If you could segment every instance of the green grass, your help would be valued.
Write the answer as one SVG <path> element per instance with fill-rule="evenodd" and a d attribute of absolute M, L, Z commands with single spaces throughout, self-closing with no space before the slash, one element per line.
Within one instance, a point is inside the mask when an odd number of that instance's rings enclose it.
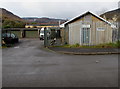
<path fill-rule="evenodd" d="M 1 46 L 1 48 L 5 48 L 14 47 L 16 45 L 14 44 L 5 44 Z"/>
<path fill-rule="evenodd" d="M 73 45 L 68 45 L 68 44 L 61 46 L 51 46 L 54 47 L 59 47 L 72 48 L 120 48 L 120 41 L 118 41 L 114 43 L 109 43 L 96 45 L 92 46 L 94 45 L 91 46 L 87 45 L 82 46 L 77 43 Z"/>
<path fill-rule="evenodd" d="M 7 46 L 0 46 L 0 48 L 7 48 Z"/>

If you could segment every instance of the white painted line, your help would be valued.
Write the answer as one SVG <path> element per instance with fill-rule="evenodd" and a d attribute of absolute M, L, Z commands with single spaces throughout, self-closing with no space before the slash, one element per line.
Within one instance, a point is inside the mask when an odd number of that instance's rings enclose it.
<path fill-rule="evenodd" d="M 15 48 L 19 48 L 19 46 L 15 46 L 17 47 L 13 47 Z"/>

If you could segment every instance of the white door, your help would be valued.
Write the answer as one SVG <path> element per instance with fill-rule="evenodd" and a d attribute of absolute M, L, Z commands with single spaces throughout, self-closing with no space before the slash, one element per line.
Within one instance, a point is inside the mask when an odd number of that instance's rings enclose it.
<path fill-rule="evenodd" d="M 90 41 L 90 28 L 82 28 L 81 31 L 81 44 L 84 45 L 89 45 Z"/>

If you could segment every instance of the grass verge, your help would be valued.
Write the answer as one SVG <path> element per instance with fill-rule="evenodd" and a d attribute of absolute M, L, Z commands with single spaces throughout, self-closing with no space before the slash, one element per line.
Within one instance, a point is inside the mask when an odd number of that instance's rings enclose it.
<path fill-rule="evenodd" d="M 59 47 L 72 48 L 120 48 L 120 41 L 118 41 L 114 43 L 108 43 L 96 45 L 80 45 L 77 43 L 73 45 L 68 45 L 68 44 L 61 46 L 49 46 L 52 47 Z"/>

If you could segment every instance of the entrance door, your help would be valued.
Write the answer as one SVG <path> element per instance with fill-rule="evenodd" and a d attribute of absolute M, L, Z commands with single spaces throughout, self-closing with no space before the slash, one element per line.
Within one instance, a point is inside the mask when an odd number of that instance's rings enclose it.
<path fill-rule="evenodd" d="M 82 29 L 81 34 L 81 43 L 84 45 L 89 45 L 90 39 L 90 28 L 82 28 L 81 31 Z"/>

